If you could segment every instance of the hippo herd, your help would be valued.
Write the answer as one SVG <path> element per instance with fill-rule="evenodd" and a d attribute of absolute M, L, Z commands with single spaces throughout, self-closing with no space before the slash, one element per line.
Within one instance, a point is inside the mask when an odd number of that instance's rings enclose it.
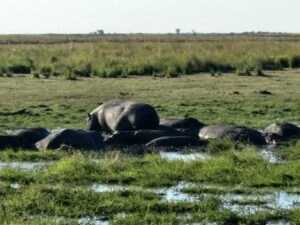
<path fill-rule="evenodd" d="M 0 149 L 11 148 L 19 148 L 45 150 L 50 149 L 58 149 L 64 146 L 76 149 L 95 150 L 99 150 L 103 149 L 107 146 L 122 145 L 143 145 L 147 147 L 155 147 L 164 146 L 171 147 L 188 146 L 200 146 L 205 144 L 208 139 L 220 139 L 229 138 L 235 141 L 245 142 L 256 145 L 264 145 L 271 142 L 277 142 L 300 137 L 300 128 L 295 125 L 288 123 L 274 123 L 267 127 L 261 132 L 244 126 L 232 125 L 206 125 L 194 118 L 175 118 L 160 120 L 157 111 L 151 106 L 147 104 L 123 100 L 115 99 L 104 103 L 87 115 L 87 130 L 66 129 L 51 133 L 47 129 L 41 128 L 32 128 L 20 130 L 11 135 L 0 135 Z"/>

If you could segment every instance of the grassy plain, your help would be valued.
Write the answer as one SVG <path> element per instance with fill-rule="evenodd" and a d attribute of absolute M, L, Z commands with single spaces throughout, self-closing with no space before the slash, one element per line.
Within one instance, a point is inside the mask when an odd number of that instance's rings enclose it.
<path fill-rule="evenodd" d="M 84 152 L 80 151 L 68 152 L 56 151 L 38 152 L 8 149 L 0 152 L 0 162 L 28 161 L 53 163 L 38 170 L 31 171 L 8 167 L 0 167 L 0 224 L 78 224 L 78 219 L 87 218 L 107 220 L 112 224 L 186 224 L 215 222 L 219 224 L 266 224 L 270 221 L 289 221 L 296 225 L 300 223 L 300 208 L 267 210 L 251 214 L 236 212 L 222 208 L 222 201 L 218 196 L 202 200 L 202 193 L 223 193 L 262 194 L 273 190 L 300 191 L 300 148 L 299 141 L 287 143 L 280 146 L 276 154 L 285 163 L 271 163 L 262 157 L 259 150 L 252 146 L 233 143 L 227 140 L 223 142 L 210 142 L 205 150 L 212 156 L 212 160 L 170 161 L 163 159 L 157 154 L 149 154 L 137 156 L 123 154 L 118 151 L 103 153 Z M 161 118 L 188 115 L 194 117 L 207 124 L 234 123 L 260 129 L 275 121 L 285 121 L 300 124 L 300 70 L 287 68 L 283 70 L 265 71 L 266 76 L 239 76 L 234 72 L 227 72 L 220 75 L 206 72 L 170 78 L 151 76 L 131 76 L 123 78 L 78 77 L 74 81 L 65 79 L 64 75 L 36 78 L 31 75 L 16 75 L 0 77 L 0 133 L 20 128 L 42 126 L 50 129 L 65 128 L 84 128 L 87 113 L 105 101 L 114 98 L 130 99 L 149 103 L 156 108 Z M 162 62 L 173 67 L 172 62 L 183 62 L 192 55 L 197 54 L 203 62 L 212 60 L 216 63 L 238 65 L 252 58 L 255 62 L 262 57 L 276 59 L 285 55 L 289 62 L 300 51 L 298 36 L 280 37 L 249 37 L 245 36 L 227 37 L 203 37 L 183 36 L 123 37 L 81 37 L 74 38 L 71 46 L 68 37 L 34 37 L 0 36 L 0 57 L 4 70 L 19 60 L 21 64 L 30 62 L 27 57 L 31 57 L 35 70 L 39 71 L 44 66 L 54 67 L 59 62 L 68 66 L 84 64 L 93 59 L 92 68 L 96 65 L 106 71 L 108 66 L 114 68 L 115 64 L 100 64 L 106 61 L 123 61 L 122 65 L 131 66 L 136 62 L 138 67 L 144 63 Z M 153 191 L 152 188 L 167 188 L 181 182 L 188 182 L 193 185 L 182 190 L 186 193 L 199 195 L 200 201 L 164 202 L 162 195 Z M 99 193 L 91 190 L 92 184 L 126 185 L 130 187 L 140 187 L 126 190 L 112 190 Z M 241 201 L 237 204 L 262 205 L 263 201 Z M 97 55 L 103 59 L 98 66 Z M 161 56 L 154 55 L 159 49 Z M 272 94 L 265 94 L 260 91 L 268 91 Z M 58 60 L 50 60 L 54 55 Z"/>

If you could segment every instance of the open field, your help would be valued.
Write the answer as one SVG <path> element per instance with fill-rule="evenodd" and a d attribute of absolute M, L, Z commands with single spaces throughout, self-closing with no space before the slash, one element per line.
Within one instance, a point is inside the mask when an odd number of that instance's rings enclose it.
<path fill-rule="evenodd" d="M 260 77 L 238 76 L 234 74 L 226 74 L 222 76 L 214 77 L 208 74 L 185 76 L 173 79 L 145 77 L 134 77 L 118 79 L 82 78 L 77 81 L 69 81 L 57 76 L 49 79 L 34 79 L 30 76 L 14 78 L 0 78 L 0 89 L 0 131 L 25 127 L 41 126 L 53 129 L 61 127 L 78 128 L 84 128 L 86 115 L 101 103 L 114 98 L 131 99 L 146 102 L 155 106 L 162 118 L 188 115 L 194 117 L 207 124 L 235 123 L 261 129 L 274 121 L 286 121 L 300 123 L 300 102 L 299 98 L 300 70 L 288 70 L 286 71 L 268 72 L 266 77 Z M 272 95 L 266 95 L 258 93 L 265 90 L 271 91 Z"/>
<path fill-rule="evenodd" d="M 182 153 L 199 154 L 191 160 L 176 160 L 166 157 L 156 149 L 152 152 L 137 154 L 138 150 L 125 154 L 119 149 L 110 152 L 58 151 L 35 152 L 22 149 L 17 150 L 7 149 L 0 152 L 0 224 L 202 224 L 214 223 L 219 224 L 300 224 L 300 140 L 283 143 L 272 152 L 276 160 L 271 160 L 264 149 L 227 140 L 209 142 L 205 148 L 182 149 Z M 161 118 L 191 116 L 206 124 L 221 124 L 232 123 L 260 129 L 276 121 L 290 122 L 300 125 L 300 70 L 293 68 L 264 71 L 265 76 L 239 76 L 234 72 L 215 74 L 204 72 L 172 78 L 149 76 L 124 76 L 120 78 L 101 78 L 102 75 L 89 77 L 77 76 L 76 80 L 65 79 L 66 70 L 59 76 L 34 78 L 30 75 L 4 73 L 0 80 L 0 134 L 8 133 L 15 129 L 40 126 L 54 130 L 64 128 L 85 128 L 86 114 L 102 103 L 113 98 L 129 99 L 149 103 L 156 108 Z M 298 36 L 258 37 L 236 36 L 222 37 L 182 37 L 170 36 L 164 41 L 165 37 L 92 37 L 86 42 L 80 44 L 78 39 L 71 45 L 56 37 L 37 38 L 41 43 L 32 42 L 32 37 L 25 38 L 0 36 L 0 57 L 4 71 L 13 63 L 33 63 L 35 72 L 45 66 L 59 69 L 92 61 L 92 71 L 97 66 L 103 71 L 113 67 L 123 60 L 123 65 L 141 65 L 161 62 L 171 66 L 195 54 L 202 60 L 213 60 L 217 63 L 232 64 L 234 70 L 236 66 L 250 59 L 257 60 L 261 57 L 276 57 L 287 56 L 289 68 L 292 59 L 300 50 Z M 117 64 L 97 64 L 102 56 L 102 61 L 117 60 Z M 160 57 L 156 56 L 159 45 L 162 49 Z M 8 44 L 4 41 L 16 38 L 15 42 Z M 33 61 L 24 61 L 29 56 Z M 51 56 L 58 59 L 51 62 Z M 162 60 L 171 56 L 170 60 Z"/>
<path fill-rule="evenodd" d="M 113 77 L 133 75 L 177 76 L 181 74 L 193 74 L 201 72 L 211 72 L 211 73 L 236 71 L 244 75 L 251 71 L 255 74 L 265 70 L 278 70 L 284 68 L 300 68 L 300 47 L 298 35 L 219 35 L 195 35 L 149 35 L 136 35 L 78 36 L 45 36 L 0 36 L 0 74 L 21 73 L 28 73 L 43 74 L 47 76 L 63 74 L 67 76 L 90 76 Z"/>

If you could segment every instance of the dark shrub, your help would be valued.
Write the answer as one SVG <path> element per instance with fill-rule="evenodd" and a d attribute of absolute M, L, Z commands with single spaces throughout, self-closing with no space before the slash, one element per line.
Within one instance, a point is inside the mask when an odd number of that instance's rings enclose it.
<path fill-rule="evenodd" d="M 51 63 L 54 63 L 58 62 L 58 58 L 56 56 L 52 56 L 51 59 Z"/>
<path fill-rule="evenodd" d="M 112 69 L 106 72 L 106 77 L 113 78 L 115 78 L 120 76 L 124 73 L 123 72 L 121 68 L 112 68 Z"/>
<path fill-rule="evenodd" d="M 290 63 L 290 67 L 293 68 L 300 68 L 300 56 L 294 56 L 292 57 L 291 58 Z"/>
<path fill-rule="evenodd" d="M 23 64 L 17 64 L 10 66 L 8 69 L 10 73 L 19 74 L 30 74 L 31 72 L 31 67 Z"/>
<path fill-rule="evenodd" d="M 276 59 L 276 60 L 279 65 L 281 65 L 282 68 L 288 68 L 290 66 L 289 61 L 289 59 L 285 57 L 280 57 Z"/>
<path fill-rule="evenodd" d="M 269 59 L 263 59 L 259 60 L 258 65 L 264 70 L 280 70 L 282 69 L 282 65 L 281 64 L 278 60 L 274 59 L 273 59 L 267 58 Z"/>
<path fill-rule="evenodd" d="M 251 74 L 251 68 L 247 65 L 241 65 L 243 66 L 239 66 L 236 70 L 237 75 L 242 76 L 250 76 Z"/>
<path fill-rule="evenodd" d="M 81 66 L 77 66 L 79 67 L 74 68 L 73 73 L 76 75 L 84 77 L 90 77 L 92 73 L 92 65 L 88 63 Z"/>
<path fill-rule="evenodd" d="M 192 74 L 200 72 L 203 72 L 202 69 L 203 66 L 200 60 L 196 57 L 192 57 L 192 58 L 188 60 L 185 64 L 184 66 L 183 64 L 182 72 L 186 74 Z"/>
<path fill-rule="evenodd" d="M 52 68 L 50 67 L 43 67 L 40 69 L 40 73 L 44 76 L 48 78 L 52 73 Z"/>
<path fill-rule="evenodd" d="M 40 78 L 40 74 L 36 72 L 32 74 L 33 76 L 33 78 Z"/>

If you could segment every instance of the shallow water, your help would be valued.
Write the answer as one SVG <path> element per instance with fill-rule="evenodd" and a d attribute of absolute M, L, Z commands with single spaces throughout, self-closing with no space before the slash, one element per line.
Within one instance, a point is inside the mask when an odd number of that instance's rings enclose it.
<path fill-rule="evenodd" d="M 205 153 L 188 153 L 174 152 L 170 152 L 160 151 L 159 153 L 161 157 L 162 158 L 168 160 L 183 160 L 187 161 L 192 160 L 199 160 L 197 159 L 207 160 L 211 159 L 211 156 Z"/>
<path fill-rule="evenodd" d="M 154 192 L 162 195 L 162 201 L 187 201 L 192 202 L 199 201 L 204 198 L 215 197 L 219 198 L 223 203 L 223 208 L 233 211 L 238 212 L 245 214 L 254 214 L 259 211 L 266 210 L 277 210 L 275 209 L 285 210 L 297 208 L 300 208 L 300 194 L 296 193 L 290 193 L 286 191 L 281 190 L 269 192 L 264 194 L 236 194 L 232 193 L 220 194 L 203 194 L 200 198 L 200 196 L 183 193 L 181 190 L 190 186 L 191 184 L 185 182 L 181 182 L 176 186 L 168 188 L 164 188 L 150 189 L 134 186 L 110 185 L 100 185 L 94 184 L 91 189 L 97 192 L 115 191 L 122 190 L 136 190 L 141 191 L 141 190 Z M 255 205 L 257 204 L 243 204 L 243 201 L 262 201 L 267 203 Z M 241 205 L 235 201 L 242 201 Z"/>
<path fill-rule="evenodd" d="M 290 222 L 283 220 L 280 220 L 276 221 L 271 221 L 266 224 L 267 225 L 292 225 L 291 222 Z"/>
<path fill-rule="evenodd" d="M 96 192 L 120 191 L 130 190 L 143 191 L 148 191 L 156 193 L 162 195 L 162 200 L 169 201 L 198 201 L 200 197 L 181 192 L 180 190 L 187 187 L 189 184 L 185 182 L 181 182 L 176 186 L 175 186 L 168 188 L 145 188 L 137 186 L 130 186 L 114 185 L 96 184 L 92 185 L 91 189 Z"/>
<path fill-rule="evenodd" d="M 86 217 L 78 219 L 78 224 L 81 225 L 109 225 L 109 222 L 107 221 L 102 220 L 97 218 L 93 218 Z"/>
<path fill-rule="evenodd" d="M 52 163 L 46 162 L 6 162 L 0 161 L 0 169 L 5 168 L 19 169 L 24 170 L 37 170 L 41 169 L 46 166 L 48 166 Z"/>
<path fill-rule="evenodd" d="M 269 163 L 284 163 L 284 161 L 278 158 L 275 153 L 276 149 L 276 145 L 270 144 L 271 145 L 267 145 L 261 148 L 260 153 L 260 155 L 266 159 Z"/>
<path fill-rule="evenodd" d="M 287 210 L 296 208 L 300 208 L 300 194 L 293 193 L 289 193 L 286 191 L 278 190 L 280 191 L 274 191 L 270 193 L 257 195 L 253 194 L 248 195 L 242 194 L 231 194 L 231 193 L 219 195 L 213 195 L 218 197 L 222 200 L 224 208 L 229 209 L 233 211 L 241 212 L 247 214 L 254 214 L 259 211 L 264 210 L 276 210 L 274 209 Z M 249 200 L 260 201 L 264 201 L 267 203 L 258 205 L 251 204 L 241 205 L 232 201 L 246 201 Z M 208 196 L 213 196 L 209 194 Z"/>

